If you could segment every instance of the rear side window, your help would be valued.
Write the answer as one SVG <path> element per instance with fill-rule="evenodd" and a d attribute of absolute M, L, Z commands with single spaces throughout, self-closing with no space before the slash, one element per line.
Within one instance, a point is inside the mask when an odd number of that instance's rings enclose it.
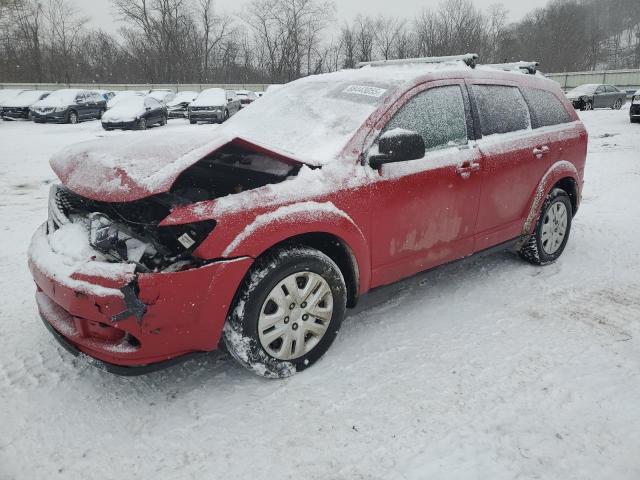
<path fill-rule="evenodd" d="M 466 112 L 461 87 L 454 85 L 433 88 L 420 93 L 411 99 L 391 120 L 386 126 L 385 131 L 392 130 L 398 128 L 409 130 L 419 133 L 423 138 L 427 150 L 451 146 L 467 144 Z"/>
<path fill-rule="evenodd" d="M 507 133 L 526 129 L 530 128 L 530 120 L 528 107 L 519 89 L 515 87 L 496 85 L 473 85 L 473 90 L 479 114 L 482 134 L 484 136 Z"/>
<path fill-rule="evenodd" d="M 571 117 L 561 102 L 553 93 L 543 90 L 531 88 L 525 88 L 523 91 L 531 111 L 531 120 L 533 128 L 538 128 L 572 122 Z"/>
<path fill-rule="evenodd" d="M 620 92 L 617 88 L 613 86 L 607 85 L 605 88 L 607 93 L 618 93 Z"/>

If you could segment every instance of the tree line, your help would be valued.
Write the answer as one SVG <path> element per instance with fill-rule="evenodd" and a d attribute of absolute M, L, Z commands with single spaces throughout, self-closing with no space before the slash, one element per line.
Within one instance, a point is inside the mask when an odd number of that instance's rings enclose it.
<path fill-rule="evenodd" d="M 0 82 L 95 83 L 283 83 L 306 75 L 353 67 L 361 61 L 418 57 L 473 52 L 480 53 L 483 63 L 535 59 L 549 72 L 640 67 L 640 10 L 636 0 L 551 0 L 546 7 L 532 11 L 519 22 L 509 23 L 507 9 L 500 3 L 483 10 L 475 7 L 472 0 L 444 0 L 435 8 L 393 16 L 360 15 L 349 21 L 340 21 L 334 2 L 322 0 L 250 0 L 236 13 L 217 11 L 213 0 L 111 0 L 113 11 L 122 25 L 117 34 L 89 27 L 89 19 L 68 0 L 0 0 Z"/>

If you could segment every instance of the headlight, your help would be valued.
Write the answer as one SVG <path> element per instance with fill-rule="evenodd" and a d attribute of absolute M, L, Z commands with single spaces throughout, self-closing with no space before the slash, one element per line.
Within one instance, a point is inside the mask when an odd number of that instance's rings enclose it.
<path fill-rule="evenodd" d="M 632 102 L 632 104 L 636 105 L 640 105 L 640 96 L 634 96 Z"/>
<path fill-rule="evenodd" d="M 64 112 L 67 108 L 68 107 L 56 107 L 55 110 L 56 113 Z"/>

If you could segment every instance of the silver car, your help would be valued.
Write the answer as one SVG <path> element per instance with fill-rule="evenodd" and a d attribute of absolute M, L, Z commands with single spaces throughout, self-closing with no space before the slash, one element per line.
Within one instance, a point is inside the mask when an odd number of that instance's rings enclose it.
<path fill-rule="evenodd" d="M 568 99 L 572 102 L 574 108 L 581 110 L 592 110 L 596 108 L 610 108 L 620 110 L 626 102 L 626 93 L 611 85 L 605 84 L 584 84 L 570 91 L 566 94 Z"/>

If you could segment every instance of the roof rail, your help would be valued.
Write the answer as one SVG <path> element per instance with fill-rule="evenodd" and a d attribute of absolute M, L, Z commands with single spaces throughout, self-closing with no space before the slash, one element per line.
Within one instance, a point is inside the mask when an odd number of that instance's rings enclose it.
<path fill-rule="evenodd" d="M 387 60 L 362 62 L 357 65 L 357 68 L 361 68 L 367 66 L 375 67 L 395 65 L 418 64 L 432 64 L 459 61 L 463 61 L 468 67 L 475 68 L 477 59 L 480 57 L 476 54 L 467 54 L 463 55 L 444 56 L 436 57 L 427 57 L 392 60 Z"/>
<path fill-rule="evenodd" d="M 502 70 L 509 71 L 523 71 L 523 73 L 534 75 L 538 72 L 539 62 L 529 62 L 521 61 L 519 62 L 506 63 L 496 64 L 489 64 L 485 65 L 485 66 Z"/>

